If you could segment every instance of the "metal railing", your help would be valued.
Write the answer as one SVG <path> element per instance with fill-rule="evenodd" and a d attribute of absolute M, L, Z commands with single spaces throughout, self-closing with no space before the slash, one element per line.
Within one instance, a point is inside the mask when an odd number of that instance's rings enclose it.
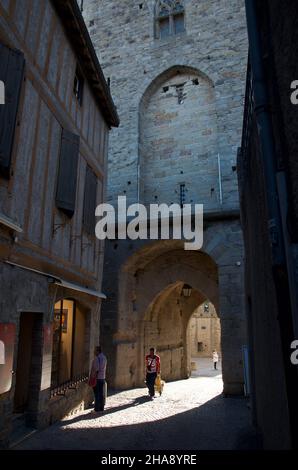
<path fill-rule="evenodd" d="M 88 372 L 84 372 L 65 382 L 56 386 L 50 388 L 50 396 L 51 398 L 57 396 L 65 396 L 67 391 L 68 390 L 73 389 L 77 389 L 80 384 L 88 381 L 89 374 Z"/>

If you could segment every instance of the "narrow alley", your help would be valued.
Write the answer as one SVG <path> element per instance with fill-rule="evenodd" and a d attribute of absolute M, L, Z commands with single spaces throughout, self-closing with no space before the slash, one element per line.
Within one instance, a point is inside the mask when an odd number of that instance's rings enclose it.
<path fill-rule="evenodd" d="M 298 0 L 0 0 L 0 454 L 32 470 L 30 458 L 39 466 L 52 461 L 54 466 L 101 464 L 118 464 L 117 455 L 134 458 L 135 464 L 204 465 L 227 463 L 253 466 L 279 453 L 284 468 L 283 454 L 298 448 Z M 143 461 L 145 455 L 195 456 L 198 460 Z"/>
<path fill-rule="evenodd" d="M 102 414 L 95 413 L 92 408 L 85 410 L 82 414 L 66 418 L 44 431 L 35 433 L 32 437 L 17 445 L 15 449 L 30 450 L 51 450 L 68 449 L 85 450 L 160 450 L 167 449 L 226 450 L 255 448 L 254 435 L 249 423 L 248 401 L 244 398 L 223 398 L 222 393 L 222 379 L 220 370 L 214 372 L 210 359 L 200 359 L 198 369 L 190 379 L 172 382 L 165 385 L 164 393 L 152 402 L 148 400 L 145 387 L 112 394 L 108 397 L 106 409 Z"/>

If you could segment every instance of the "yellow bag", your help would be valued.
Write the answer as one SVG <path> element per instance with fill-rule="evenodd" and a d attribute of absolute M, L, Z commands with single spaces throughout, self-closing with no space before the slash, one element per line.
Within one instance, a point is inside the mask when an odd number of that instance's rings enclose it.
<path fill-rule="evenodd" d="M 158 374 L 155 380 L 155 391 L 157 392 L 161 395 L 163 390 L 164 382 L 161 378 L 160 374 Z"/>

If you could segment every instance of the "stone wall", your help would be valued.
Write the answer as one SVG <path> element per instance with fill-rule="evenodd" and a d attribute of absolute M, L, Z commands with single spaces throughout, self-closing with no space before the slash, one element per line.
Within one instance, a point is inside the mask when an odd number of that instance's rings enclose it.
<path fill-rule="evenodd" d="M 296 124 L 298 117 L 298 106 L 293 104 L 289 98 L 292 92 L 291 85 L 293 81 L 298 80 L 298 69 L 297 62 L 292 58 L 296 55 L 298 48 L 298 33 L 295 20 L 297 9 L 297 3 L 293 0 L 287 0 L 286 5 L 280 0 L 274 0 L 267 3 L 269 21 L 267 23 L 262 19 L 262 32 L 266 37 L 267 44 L 266 48 L 270 48 L 271 56 L 268 56 L 268 71 L 271 70 L 274 74 L 275 81 L 270 84 L 272 99 L 279 111 L 273 117 L 273 121 L 276 131 L 277 142 L 280 146 L 279 150 L 280 158 L 285 160 L 288 178 L 289 200 L 289 222 L 290 235 L 293 242 L 298 243 L 298 172 L 297 151 L 298 133 Z M 263 19 L 266 14 L 263 3 L 259 1 L 258 5 L 261 17 Z M 282 7 L 283 14 L 279 15 Z"/>
<path fill-rule="evenodd" d="M 148 204 L 154 202 L 179 203 L 193 203 L 197 201 L 202 201 L 206 210 L 218 207 L 219 201 L 219 185 L 217 143 L 217 127 L 215 107 L 215 94 L 213 85 L 207 78 L 191 70 L 182 70 L 177 74 L 178 69 L 174 68 L 158 77 L 143 98 L 140 113 L 140 145 L 139 149 L 140 171 L 140 200 Z M 180 103 L 177 89 L 180 85 L 183 96 Z"/>
<path fill-rule="evenodd" d="M 209 310 L 207 313 L 204 309 L 205 303 L 195 310 L 190 320 L 188 328 L 189 341 L 191 349 L 190 352 L 191 357 L 211 357 L 213 350 L 221 351 L 221 341 L 220 320 L 213 305 L 208 302 L 207 303 Z"/>
<path fill-rule="evenodd" d="M 257 113 L 248 113 L 245 121 L 243 146 L 239 154 L 238 167 L 242 223 L 245 247 L 245 270 L 246 304 L 250 343 L 251 392 L 254 421 L 262 437 L 264 447 L 268 449 L 287 449 L 297 445 L 297 372 L 290 361 L 290 346 L 293 337 L 297 335 L 297 295 L 298 291 L 297 276 L 297 128 L 298 107 L 291 104 L 291 82 L 297 79 L 297 62 L 294 58 L 297 47 L 297 30 L 295 21 L 297 10 L 297 2 L 289 0 L 285 3 L 279 0 L 267 1 L 260 0 L 255 2 L 257 9 L 257 19 L 260 36 L 260 53 L 263 61 L 264 73 L 264 85 L 267 92 L 268 103 L 264 107 L 269 126 L 272 126 L 273 134 L 272 138 L 260 131 Z M 269 233 L 268 224 L 272 218 L 271 205 L 274 200 L 278 202 L 283 221 L 282 234 L 279 238 L 280 245 L 286 252 L 286 260 L 282 255 L 277 262 L 272 255 L 272 240 Z M 265 158 L 271 159 L 272 167 L 270 177 L 275 178 L 282 190 L 273 195 L 272 187 L 268 183 L 268 163 Z M 273 149 L 267 156 L 263 150 L 261 137 L 265 137 L 267 146 L 269 141 Z M 246 110 L 250 109 L 248 100 Z"/>
<path fill-rule="evenodd" d="M 205 215 L 217 213 L 216 221 L 206 222 L 204 246 L 201 253 L 186 254 L 179 244 L 179 261 L 174 265 L 175 240 L 157 242 L 121 240 L 110 241 L 106 246 L 104 290 L 109 296 L 103 307 L 101 339 L 109 358 L 108 377 L 112 384 L 121 388 L 131 387 L 144 382 L 144 319 L 149 305 L 171 285 L 187 281 L 202 294 L 201 303 L 208 298 L 217 305 L 222 324 L 222 340 L 225 393 L 243 393 L 242 345 L 246 343 L 246 331 L 243 307 L 242 260 L 242 238 L 238 212 L 239 206 L 236 171 L 236 156 L 241 134 L 244 88 L 247 59 L 247 44 L 244 5 L 242 0 L 185 1 L 185 32 L 162 39 L 155 39 L 154 0 L 134 1 L 85 0 L 83 14 L 103 69 L 110 82 L 111 92 L 119 113 L 121 126 L 110 133 L 108 192 L 108 202 L 116 203 L 117 195 L 126 195 L 129 203 L 141 202 L 150 203 L 201 203 L 205 205 Z M 163 352 L 167 365 L 175 355 L 176 365 L 181 363 L 180 378 L 188 375 L 185 321 L 182 330 L 182 345 L 171 327 L 167 333 L 169 349 Z M 214 284 L 214 277 L 205 282 L 196 259 L 200 256 L 210 257 L 209 261 L 217 266 L 218 283 Z M 157 335 L 151 318 L 152 336 Z M 178 311 L 174 315 L 179 325 Z M 207 262 L 202 267 L 208 272 Z M 192 314 L 200 302 L 193 306 Z"/>
<path fill-rule="evenodd" d="M 176 186 L 184 182 L 188 188 L 187 198 L 213 207 L 219 207 L 219 188 L 217 162 L 217 155 L 220 155 L 222 176 L 223 204 L 225 208 L 238 206 L 237 178 L 234 169 L 242 122 L 242 111 L 247 54 L 247 44 L 244 5 L 241 0 L 204 1 L 186 0 L 185 5 L 185 18 L 186 32 L 160 40 L 154 38 L 154 0 L 143 1 L 125 0 L 120 2 L 85 0 L 83 14 L 103 69 L 111 84 L 111 92 L 120 116 L 121 125 L 118 130 L 113 130 L 110 136 L 109 176 L 108 191 L 109 200 L 115 200 L 116 196 L 126 194 L 130 201 L 137 202 L 139 189 L 138 176 L 140 170 L 147 190 L 145 200 L 155 202 L 155 196 L 162 202 L 176 202 L 179 197 Z M 170 86 L 186 82 L 184 92 L 186 96 L 183 103 L 178 105 L 175 89 Z M 157 132 L 153 138 L 155 144 L 150 149 L 149 138 L 154 128 Z M 194 188 L 193 167 L 200 184 Z M 192 85 L 193 78 L 198 78 L 199 86 Z M 164 86 L 169 86 L 169 91 L 163 92 Z M 148 141 L 144 142 L 144 134 L 148 136 Z"/>
<path fill-rule="evenodd" d="M 208 223 L 205 228 L 203 252 L 184 252 L 183 242 L 176 240 L 150 242 L 137 240 L 133 243 L 128 240 L 111 241 L 107 242 L 107 248 L 103 289 L 109 298 L 103 305 L 103 312 L 101 326 L 101 341 L 108 358 L 108 383 L 117 388 L 125 388 L 144 384 L 144 356 L 151 341 L 157 346 L 161 345 L 155 316 L 151 313 L 164 312 L 164 330 L 169 340 L 165 345 L 168 356 L 165 361 L 169 363 L 171 354 L 170 350 L 183 347 L 183 364 L 180 377 L 188 376 L 190 361 L 186 335 L 188 321 L 196 308 L 208 299 L 214 304 L 221 320 L 221 343 L 225 389 L 225 394 L 242 393 L 243 386 L 242 346 L 247 344 L 245 318 L 243 312 L 243 261 L 241 229 L 237 220 L 228 220 L 224 222 Z M 180 284 L 180 293 L 184 282 L 190 284 L 202 297 L 194 297 L 195 301 L 191 308 L 184 302 L 177 306 L 178 297 L 172 291 L 170 297 L 167 289 Z M 144 322 L 150 324 L 151 339 L 147 341 L 144 335 Z M 179 319 L 181 312 L 185 320 L 182 324 Z M 171 307 L 166 307 L 165 299 Z M 181 357 L 177 360 L 181 365 Z M 172 320 L 167 319 L 169 315 Z"/>

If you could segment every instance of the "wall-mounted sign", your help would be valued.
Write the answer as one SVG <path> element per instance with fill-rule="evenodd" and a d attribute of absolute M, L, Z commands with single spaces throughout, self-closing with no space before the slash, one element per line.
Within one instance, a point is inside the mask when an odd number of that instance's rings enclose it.
<path fill-rule="evenodd" d="M 14 350 L 16 331 L 16 325 L 13 323 L 0 323 L 0 394 L 6 393 L 11 389 L 12 379 L 13 360 Z"/>

